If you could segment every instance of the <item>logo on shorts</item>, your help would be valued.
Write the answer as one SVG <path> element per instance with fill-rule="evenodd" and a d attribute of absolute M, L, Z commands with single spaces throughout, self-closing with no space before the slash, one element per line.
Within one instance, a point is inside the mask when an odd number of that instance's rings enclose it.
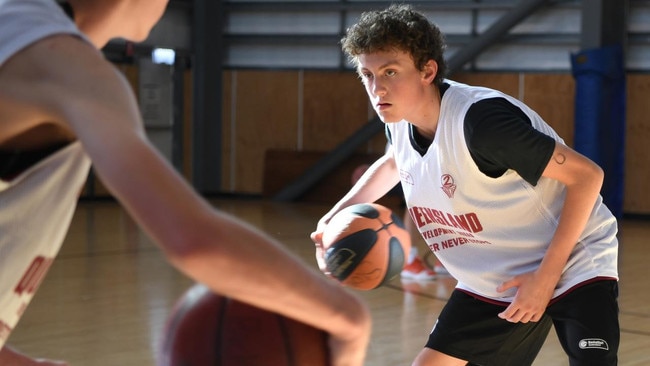
<path fill-rule="evenodd" d="M 580 340 L 578 345 L 580 349 L 596 349 L 609 350 L 608 344 L 605 340 L 594 338 L 590 338 L 588 339 L 584 339 Z"/>

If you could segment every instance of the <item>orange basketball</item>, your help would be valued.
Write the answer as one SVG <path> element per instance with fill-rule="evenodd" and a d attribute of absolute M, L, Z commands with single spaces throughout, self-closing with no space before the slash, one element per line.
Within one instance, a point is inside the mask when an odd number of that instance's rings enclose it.
<path fill-rule="evenodd" d="M 255 366 L 263 365 L 284 366 L 325 366 L 330 364 L 326 333 L 320 330 L 275 313 L 269 312 L 213 293 L 207 287 L 197 284 L 189 289 L 177 302 L 168 320 L 158 361 L 158 366 Z"/>
<path fill-rule="evenodd" d="M 322 238 L 325 251 L 325 259 L 328 271 L 343 284 L 349 287 L 362 290 L 368 290 L 376 288 L 386 283 L 400 273 L 410 250 L 411 244 L 410 234 L 405 228 L 401 220 L 389 208 L 373 203 L 351 205 L 337 213 L 330 221 L 326 227 Z"/>

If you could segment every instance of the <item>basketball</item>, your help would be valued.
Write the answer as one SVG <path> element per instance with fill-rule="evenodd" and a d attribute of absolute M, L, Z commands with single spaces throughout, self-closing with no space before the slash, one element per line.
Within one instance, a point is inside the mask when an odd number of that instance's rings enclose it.
<path fill-rule="evenodd" d="M 329 366 L 329 355 L 326 332 L 320 330 L 277 314 L 260 309 L 211 292 L 207 287 L 197 284 L 192 287 L 179 299 L 168 318 L 158 359 L 158 366 L 257 366 L 261 365 L 278 366 Z"/>
<path fill-rule="evenodd" d="M 365 290 L 374 289 L 388 282 L 401 272 L 411 247 L 410 233 L 406 230 L 401 220 L 387 207 L 374 203 L 364 203 L 350 206 L 337 213 L 330 221 L 326 227 L 322 237 L 326 266 L 331 275 L 345 285 L 354 289 Z"/>

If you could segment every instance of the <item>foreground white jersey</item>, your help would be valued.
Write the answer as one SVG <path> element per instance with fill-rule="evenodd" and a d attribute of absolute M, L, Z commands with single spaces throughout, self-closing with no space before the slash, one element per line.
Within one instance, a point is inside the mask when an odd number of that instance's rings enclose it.
<path fill-rule="evenodd" d="M 9 333 L 15 326 L 60 248 L 67 232 L 80 192 L 87 177 L 90 162 L 80 143 L 76 142 L 63 148 L 30 168 L 9 182 L 1 182 L 0 195 L 0 346 L 4 343 Z"/>
<path fill-rule="evenodd" d="M 36 41 L 55 34 L 71 34 L 87 40 L 86 36 L 82 34 L 54 0 L 0 0 L 0 67 L 10 57 L 22 49 Z"/>
<path fill-rule="evenodd" d="M 409 137 L 409 124 L 405 121 L 389 125 L 395 159 L 400 173 L 402 186 L 409 211 L 427 244 L 458 282 L 458 288 L 495 301 L 511 302 L 517 289 L 501 293 L 496 291 L 497 286 L 514 276 L 537 269 L 555 232 L 564 200 L 565 188 L 560 182 L 543 177 L 533 186 L 520 177 L 515 171 L 509 170 L 501 177 L 491 178 L 482 173 L 473 161 L 465 141 L 463 126 L 466 113 L 470 106 L 481 99 L 499 97 L 506 98 L 528 115 L 534 128 L 552 137 L 559 143 L 564 143 L 557 135 L 536 113 L 514 98 L 490 89 L 474 87 L 449 81 L 450 86 L 444 94 L 435 138 L 423 157 L 412 146 Z M 600 197 L 593 208 L 589 221 L 566 266 L 553 296 L 560 295 L 579 283 L 598 277 L 617 278 L 617 222 Z"/>
<path fill-rule="evenodd" d="M 10 181 L 0 181 L 0 349 L 21 316 L 48 268 L 58 252 L 67 232 L 80 192 L 87 177 L 90 162 L 79 142 L 75 142 L 57 151 L 29 168 Z M 53 34 L 73 34 L 83 38 L 76 27 L 53 0 L 0 0 L 0 67 L 14 54 L 38 40 Z"/>

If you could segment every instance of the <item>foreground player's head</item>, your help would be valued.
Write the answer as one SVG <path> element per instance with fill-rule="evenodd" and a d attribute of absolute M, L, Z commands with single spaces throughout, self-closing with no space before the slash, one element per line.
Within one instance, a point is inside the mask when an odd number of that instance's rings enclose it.
<path fill-rule="evenodd" d="M 103 47 L 110 39 L 121 38 L 137 42 L 145 40 L 156 23 L 161 19 L 169 0 L 67 0 L 73 9 L 75 22 L 82 31 L 89 36 L 98 47 Z"/>

